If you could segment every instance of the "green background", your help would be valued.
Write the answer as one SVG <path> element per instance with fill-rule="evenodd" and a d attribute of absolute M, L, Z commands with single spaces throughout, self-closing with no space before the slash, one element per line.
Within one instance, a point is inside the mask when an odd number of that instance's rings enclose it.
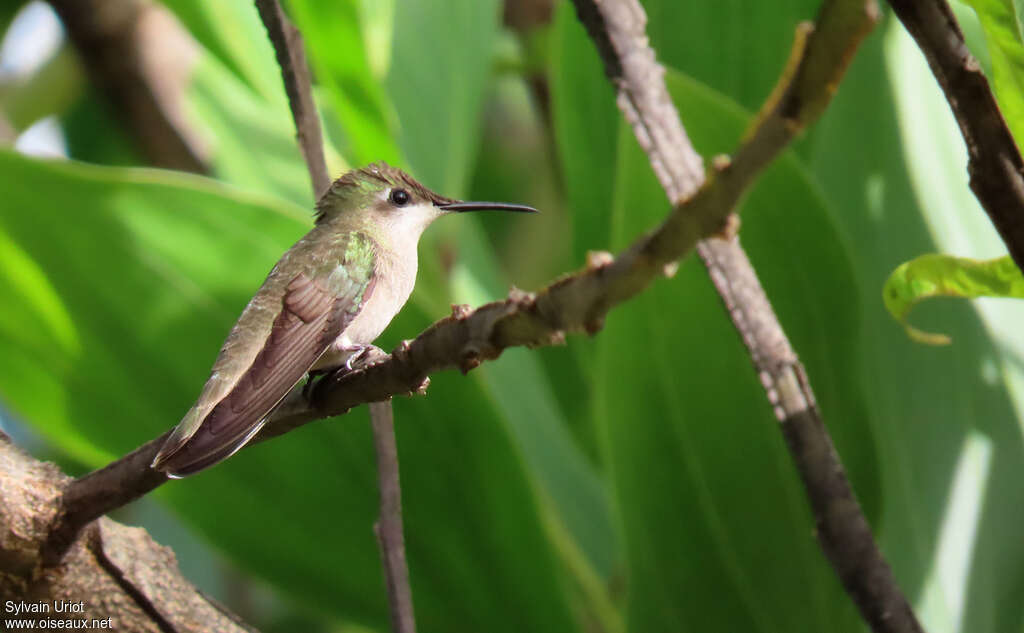
<path fill-rule="evenodd" d="M 511 350 L 465 377 L 453 371 L 434 376 L 427 396 L 395 400 L 412 587 L 420 631 L 858 631 L 864 628 L 817 546 L 805 497 L 751 363 L 699 263 L 690 256 L 676 274 L 610 314 L 603 332 L 542 350 Z M 951 334 L 954 344 L 938 348 L 913 343 L 883 308 L 882 283 L 898 264 L 928 251 L 989 258 L 1005 252 L 967 188 L 963 143 L 925 63 L 898 23 L 887 17 L 863 45 L 825 117 L 763 175 L 743 203 L 741 239 L 813 384 L 824 418 L 895 575 L 929 631 L 1021 631 L 1024 615 L 1022 445 L 1021 309 L 1014 304 L 930 302 L 915 310 L 914 323 Z M 170 428 L 194 401 L 226 331 L 278 256 L 311 225 L 312 199 L 273 54 L 253 6 L 244 0 L 167 0 L 166 5 L 195 38 L 200 52 L 184 96 L 188 119 L 210 148 L 208 177 L 146 169 L 122 127 L 73 64 L 56 83 L 68 94 L 26 106 L 15 88 L 0 91 L 0 108 L 28 108 L 25 123 L 56 114 L 73 160 L 43 160 L 0 149 L 0 397 L 10 419 L 41 440 L 37 453 L 76 473 L 98 467 Z M 479 304 L 502 297 L 511 285 L 532 290 L 581 265 L 588 250 L 620 250 L 666 215 L 668 203 L 614 101 L 614 92 L 570 4 L 557 2 L 549 22 L 523 33 L 506 29 L 497 0 L 290 2 L 285 7 L 304 34 L 326 132 L 332 176 L 375 159 L 398 163 L 443 195 L 529 203 L 543 210 L 538 217 L 459 217 L 441 221 L 423 237 L 419 286 L 379 343 L 388 348 L 448 313 L 451 303 Z M 151 504 L 127 516 L 174 543 L 187 574 L 265 630 L 387 630 L 386 600 L 372 528 L 377 514 L 376 470 L 365 407 L 246 450 L 209 472 L 163 486 L 153 496 L 186 526 Z M 731 152 L 783 67 L 798 20 L 813 18 L 818 2 L 712 3 L 647 0 L 648 30 L 688 133 L 704 158 Z M 982 20 L 959 4 L 972 45 L 995 75 L 1002 100 L 1020 39 L 1013 4 L 976 2 Z M 1002 28 L 1001 50 L 986 44 Z"/>

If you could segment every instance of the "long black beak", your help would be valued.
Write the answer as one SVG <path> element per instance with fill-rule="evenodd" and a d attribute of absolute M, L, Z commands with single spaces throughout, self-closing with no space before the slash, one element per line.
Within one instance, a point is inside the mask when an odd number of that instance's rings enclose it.
<path fill-rule="evenodd" d="M 525 213 L 537 213 L 537 210 L 529 206 L 514 204 L 472 201 L 460 201 L 437 206 L 441 209 L 458 212 L 463 212 L 492 210 Z"/>

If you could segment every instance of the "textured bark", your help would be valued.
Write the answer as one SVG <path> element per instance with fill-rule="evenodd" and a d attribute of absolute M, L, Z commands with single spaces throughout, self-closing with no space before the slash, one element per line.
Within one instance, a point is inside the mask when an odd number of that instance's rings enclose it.
<path fill-rule="evenodd" d="M 207 632 L 240 633 L 253 630 L 241 624 L 235 617 L 205 597 L 181 576 L 173 552 L 153 541 L 143 529 L 124 526 L 105 518 L 93 523 L 71 547 L 58 565 L 46 567 L 42 563 L 41 551 L 58 508 L 58 499 L 71 480 L 54 465 L 39 462 L 14 446 L 5 435 L 0 435 L 0 605 L 10 600 L 20 605 L 50 605 L 51 612 L 16 616 L 6 609 L 0 611 L 0 619 L 29 619 L 54 621 L 60 619 L 110 620 L 110 629 L 125 632 Z M 58 601 L 84 604 L 81 613 L 56 613 L 52 609 Z M 8 630 L 9 625 L 0 622 L 0 629 Z"/>

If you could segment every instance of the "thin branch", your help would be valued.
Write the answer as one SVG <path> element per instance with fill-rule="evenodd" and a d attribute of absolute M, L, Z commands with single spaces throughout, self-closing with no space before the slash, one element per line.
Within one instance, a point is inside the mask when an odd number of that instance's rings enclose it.
<path fill-rule="evenodd" d="M 297 132 L 297 140 L 306 162 L 313 187 L 314 198 L 318 199 L 330 186 L 330 180 L 325 161 L 321 128 L 316 108 L 312 98 L 310 73 L 305 54 L 301 35 L 283 12 L 277 0 L 254 0 L 276 53 Z"/>
<path fill-rule="evenodd" d="M 943 0 L 889 0 L 890 5 L 923 52 L 950 105 L 967 146 L 970 186 L 1001 236 L 1018 267 L 1024 270 L 1024 162 L 977 60 L 969 52 L 962 33 L 948 4 Z"/>
<path fill-rule="evenodd" d="M 402 518 L 398 455 L 395 437 L 391 401 L 369 403 L 378 464 L 380 505 L 380 517 L 374 529 L 379 543 L 388 593 L 393 633 L 415 633 L 414 611 L 405 552 Z"/>
<path fill-rule="evenodd" d="M 696 246 L 763 383 L 806 489 L 817 524 L 820 544 L 866 621 L 876 631 L 920 631 L 920 627 L 873 538 L 871 530 L 857 502 L 819 412 L 804 369 L 787 338 L 750 263 L 736 239 L 709 239 Z M 637 0 L 608 3 L 591 0 L 573 0 L 580 16 L 604 60 L 606 73 L 618 89 L 618 103 L 671 201 L 690 196 L 704 182 L 700 158 L 691 147 L 662 79 L 663 72 L 646 40 L 644 11 Z M 748 149 L 770 148 L 781 139 L 790 139 L 824 110 L 859 40 L 871 29 L 878 16 L 873 1 L 824 2 L 816 27 L 805 24 L 799 28 L 793 56 L 777 88 L 758 116 Z M 835 39 L 836 33 L 844 31 L 848 37 Z M 742 149 L 736 163 L 746 158 Z"/>

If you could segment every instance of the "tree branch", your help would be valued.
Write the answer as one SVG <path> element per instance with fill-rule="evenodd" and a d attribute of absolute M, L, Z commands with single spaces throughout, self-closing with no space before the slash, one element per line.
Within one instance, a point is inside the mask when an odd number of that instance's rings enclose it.
<path fill-rule="evenodd" d="M 252 631 L 220 606 L 208 600 L 182 577 L 170 550 L 157 544 L 140 528 L 130 528 L 104 518 L 88 527 L 87 538 L 80 539 L 72 546 L 59 565 L 47 568 L 40 565 L 40 555 L 56 506 L 55 501 L 70 480 L 56 466 L 39 462 L 13 445 L 5 435 L 0 434 L 0 547 L 0 602 L 18 604 L 83 603 L 83 611 L 74 614 L 31 613 L 15 616 L 8 607 L 0 620 L 0 629 L 9 624 L 3 620 L 25 617 L 52 626 L 59 618 L 110 619 L 109 629 L 128 632 L 174 631 L 178 633 L 198 633 L 202 632 L 241 633 Z"/>
<path fill-rule="evenodd" d="M 804 369 L 783 330 L 748 258 L 736 239 L 710 239 L 697 245 L 697 250 L 747 349 L 772 405 L 808 495 L 816 521 L 820 544 L 868 624 L 876 631 L 920 631 L 920 627 L 871 534 L 819 412 Z M 608 76 L 618 90 L 618 103 L 667 194 L 674 201 L 692 195 L 703 182 L 702 162 L 691 146 L 662 79 L 663 72 L 647 42 L 644 9 L 634 0 L 612 3 L 589 0 L 573 0 L 578 13 L 600 53 Z M 873 1 L 825 1 L 815 26 L 800 25 L 793 54 L 781 81 L 758 115 L 748 145 L 737 154 L 736 165 L 794 137 L 824 110 L 859 42 L 878 19 Z"/>
<path fill-rule="evenodd" d="M 398 455 L 394 429 L 391 401 L 369 403 L 378 466 L 380 503 L 380 517 L 374 529 L 379 543 L 388 593 L 393 633 L 415 633 L 414 611 L 405 552 L 402 518 Z"/>
<path fill-rule="evenodd" d="M 944 0 L 889 0 L 890 5 L 923 52 L 950 105 L 966 144 L 969 156 L 968 169 L 972 189 L 1005 243 L 1017 266 L 1024 271 L 1024 162 L 977 60 L 970 54 L 961 31 L 949 6 Z"/>

